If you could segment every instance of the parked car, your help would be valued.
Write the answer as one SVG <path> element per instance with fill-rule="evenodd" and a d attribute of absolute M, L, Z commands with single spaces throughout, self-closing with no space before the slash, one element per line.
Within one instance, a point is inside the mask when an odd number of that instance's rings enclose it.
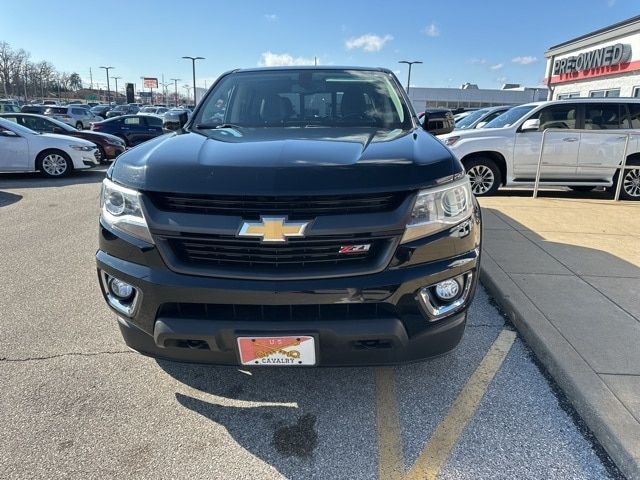
<path fill-rule="evenodd" d="M 52 106 L 59 105 L 59 102 L 57 101 L 49 100 L 45 100 L 41 103 L 44 105 Z"/>
<path fill-rule="evenodd" d="M 455 130 L 468 130 L 478 128 L 482 128 L 488 124 L 488 123 L 502 114 L 511 108 L 511 106 L 498 106 L 494 107 L 489 107 L 473 111 L 458 121 L 455 122 Z"/>
<path fill-rule="evenodd" d="M 44 114 L 45 111 L 50 107 L 46 105 L 30 104 L 28 105 L 23 105 L 20 110 L 22 114 L 23 113 Z"/>
<path fill-rule="evenodd" d="M 105 118 L 112 118 L 124 115 L 134 114 L 138 113 L 139 107 L 132 105 L 117 105 L 108 111 Z"/>
<path fill-rule="evenodd" d="M 41 134 L 9 120 L 0 117 L 0 171 L 6 172 L 13 171 L 39 171 L 46 177 L 61 177 L 69 174 L 74 170 L 90 168 L 100 163 L 97 146 L 93 143 L 82 139 L 54 134 Z"/>
<path fill-rule="evenodd" d="M 103 119 L 85 108 L 70 105 L 68 106 L 55 106 L 47 108 L 44 112 L 44 115 L 49 116 L 75 127 L 80 130 L 90 127 L 93 122 L 103 121 Z"/>
<path fill-rule="evenodd" d="M 16 104 L 10 103 L 0 103 L 0 113 L 11 113 L 20 112 L 20 106 L 19 108 Z"/>
<path fill-rule="evenodd" d="M 108 133 L 116 136 L 125 141 L 126 146 L 132 147 L 163 134 L 162 119 L 153 116 L 127 115 L 109 119 L 104 121 L 92 124 L 92 130 L 97 132 Z"/>
<path fill-rule="evenodd" d="M 138 113 L 140 115 L 153 115 L 161 117 L 167 112 L 169 111 L 169 109 L 165 107 L 153 106 L 148 106 L 140 109 Z"/>
<path fill-rule="evenodd" d="M 420 125 L 404 89 L 391 70 L 329 67 L 234 70 L 218 78 L 182 129 L 150 141 L 121 155 L 103 182 L 97 265 L 101 290 L 129 347 L 145 354 L 177 360 L 219 364 L 276 366 L 389 364 L 420 360 L 449 351 L 459 343 L 465 329 L 466 313 L 478 279 L 481 225 L 480 211 L 462 166 L 454 155 Z"/>
<path fill-rule="evenodd" d="M 111 110 L 112 106 L 106 104 L 102 104 L 94 106 L 90 109 L 93 114 L 101 117 L 104 119 L 108 118 L 107 117 L 107 113 Z"/>
<path fill-rule="evenodd" d="M 612 188 L 617 182 L 618 174 L 615 167 L 621 164 L 627 131 L 640 131 L 640 99 L 626 98 L 576 98 L 556 101 L 531 103 L 512 108 L 478 130 L 457 131 L 439 137 L 454 152 L 463 163 L 471 180 L 474 194 L 480 196 L 494 194 L 500 186 L 531 186 L 535 180 L 543 131 L 548 128 L 608 131 L 610 135 L 573 132 L 548 134 L 545 145 L 545 162 L 559 165 L 545 166 L 541 169 L 540 178 L 543 184 L 567 186 L 578 191 L 589 191 L 598 186 Z M 625 171 L 622 182 L 621 197 L 630 200 L 640 200 L 640 168 Z M 638 136 L 632 136 L 629 142 L 627 154 L 627 165 L 640 165 L 640 148 Z"/>
<path fill-rule="evenodd" d="M 112 160 L 125 151 L 126 147 L 125 142 L 117 136 L 104 133 L 76 129 L 65 123 L 50 117 L 40 115 L 19 113 L 17 114 L 1 114 L 0 117 L 17 123 L 34 131 L 41 133 L 52 133 L 71 136 L 71 137 L 80 138 L 93 142 L 98 146 L 101 161 Z"/>

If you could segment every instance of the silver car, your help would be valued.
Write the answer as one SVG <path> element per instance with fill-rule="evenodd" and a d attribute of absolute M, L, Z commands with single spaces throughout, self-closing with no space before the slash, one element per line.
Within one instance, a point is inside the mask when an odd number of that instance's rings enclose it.
<path fill-rule="evenodd" d="M 88 129 L 92 123 L 101 121 L 104 119 L 96 115 L 86 108 L 80 106 L 69 105 L 65 106 L 51 106 L 44 111 L 44 115 L 52 117 L 76 128 L 79 130 Z"/>

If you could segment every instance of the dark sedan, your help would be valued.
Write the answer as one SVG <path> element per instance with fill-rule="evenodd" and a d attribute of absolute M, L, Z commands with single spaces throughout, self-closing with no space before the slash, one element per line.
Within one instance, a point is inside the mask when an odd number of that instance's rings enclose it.
<path fill-rule="evenodd" d="M 78 130 L 71 126 L 52 118 L 34 114 L 16 113 L 0 114 L 1 117 L 40 133 L 52 133 L 66 135 L 91 141 L 97 145 L 101 155 L 101 160 L 108 160 L 113 159 L 125 151 L 126 147 L 125 142 L 116 136 L 104 133 Z"/>
<path fill-rule="evenodd" d="M 124 140 L 127 146 L 132 147 L 163 134 L 164 132 L 161 118 L 151 116 L 125 115 L 92 124 L 92 131 L 112 134 Z"/>
<path fill-rule="evenodd" d="M 106 118 L 111 118 L 131 114 L 135 114 L 139 112 L 139 107 L 132 105 L 118 105 L 112 109 L 106 114 Z"/>
<path fill-rule="evenodd" d="M 44 111 L 50 106 L 44 105 L 23 105 L 20 110 L 22 113 L 37 114 L 44 114 Z"/>
<path fill-rule="evenodd" d="M 109 105 L 100 104 L 95 106 L 90 109 L 92 113 L 93 113 L 98 116 L 105 118 L 107 118 L 107 113 L 111 110 L 111 106 Z"/>

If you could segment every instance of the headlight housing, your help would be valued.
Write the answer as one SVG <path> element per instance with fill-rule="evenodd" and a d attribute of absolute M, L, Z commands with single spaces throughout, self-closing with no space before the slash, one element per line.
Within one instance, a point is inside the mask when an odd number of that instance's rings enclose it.
<path fill-rule="evenodd" d="M 468 177 L 464 176 L 464 179 L 439 187 L 423 190 L 418 193 L 411 215 L 410 221 L 407 225 L 402 241 L 404 243 L 444 230 L 461 222 L 471 216 L 474 207 L 472 194 Z"/>
<path fill-rule="evenodd" d="M 109 139 L 106 139 L 106 142 L 111 145 L 120 147 L 125 145 L 123 141 L 107 138 Z"/>
<path fill-rule="evenodd" d="M 83 151 L 87 152 L 92 151 L 95 147 L 90 146 L 86 146 L 74 144 L 73 145 L 69 145 L 69 147 L 75 150 L 79 151 Z"/>
<path fill-rule="evenodd" d="M 108 179 L 103 180 L 100 204 L 101 210 L 101 219 L 110 227 L 121 231 L 146 242 L 153 243 L 153 239 L 150 233 L 141 207 L 140 194 L 135 190 L 123 187 L 115 183 Z"/>
<path fill-rule="evenodd" d="M 443 142 L 446 146 L 452 146 L 456 144 L 460 138 L 460 136 L 452 136 L 444 139 Z"/>

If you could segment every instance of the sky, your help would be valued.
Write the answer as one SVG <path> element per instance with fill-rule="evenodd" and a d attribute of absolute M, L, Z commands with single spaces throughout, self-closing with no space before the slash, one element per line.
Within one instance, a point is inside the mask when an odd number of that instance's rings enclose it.
<path fill-rule="evenodd" d="M 31 52 L 31 60 L 49 60 L 59 71 L 78 72 L 88 87 L 91 68 L 94 85 L 106 87 L 106 76 L 99 66 L 114 66 L 111 75 L 121 77 L 119 85 L 121 91 L 125 82 L 141 83 L 140 77 L 180 78 L 179 86 L 192 83 L 191 62 L 180 58 L 185 55 L 206 57 L 197 63 L 197 86 L 208 87 L 222 73 L 233 68 L 269 65 L 314 64 L 377 66 L 393 69 L 405 85 L 408 68 L 398 60 L 423 61 L 413 67 L 411 85 L 423 87 L 458 87 L 465 82 L 476 83 L 482 88 L 498 88 L 504 83 L 517 83 L 527 86 L 541 86 L 545 69 L 544 53 L 550 46 L 639 14 L 640 0 L 540 0 L 528 2 L 510 0 L 442 1 L 422 0 L 406 1 L 350 0 L 311 2 L 301 0 L 241 1 L 89 0 L 59 0 L 53 3 L 42 0 L 21 0 L 3 4 L 0 40 Z"/>

